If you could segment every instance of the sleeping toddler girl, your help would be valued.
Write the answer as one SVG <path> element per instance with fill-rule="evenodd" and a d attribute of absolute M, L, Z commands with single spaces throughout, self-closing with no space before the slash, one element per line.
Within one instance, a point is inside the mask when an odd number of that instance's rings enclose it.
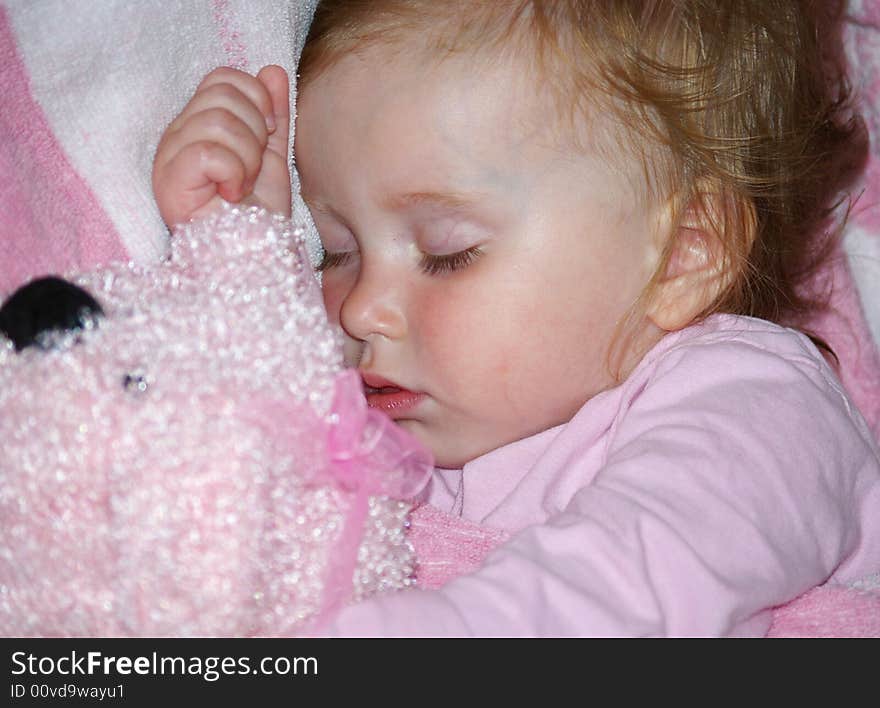
<path fill-rule="evenodd" d="M 511 533 L 479 570 L 435 590 L 405 590 L 343 609 L 326 632 L 341 635 L 764 635 L 771 609 L 828 580 L 844 584 L 880 570 L 880 463 L 874 439 L 833 373 L 828 345 L 795 329 L 817 305 L 803 285 L 820 262 L 833 214 L 864 150 L 862 125 L 848 111 L 845 81 L 825 46 L 839 13 L 795 0 L 741 0 L 719 3 L 661 0 L 381 0 L 369 2 L 321 1 L 301 60 L 295 154 L 302 192 L 323 242 L 322 285 L 328 316 L 345 332 L 347 364 L 360 370 L 369 406 L 382 410 L 432 450 L 438 466 L 426 501 L 457 516 Z M 154 164 L 154 187 L 163 218 L 171 225 L 212 211 L 221 199 L 253 202 L 289 214 L 287 77 L 275 66 L 254 77 L 226 68 L 211 73 L 163 137 Z"/>

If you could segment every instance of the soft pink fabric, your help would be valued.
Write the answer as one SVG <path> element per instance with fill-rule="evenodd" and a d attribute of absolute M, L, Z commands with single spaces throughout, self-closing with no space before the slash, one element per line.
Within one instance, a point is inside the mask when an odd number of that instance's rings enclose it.
<path fill-rule="evenodd" d="M 814 589 L 787 605 L 774 611 L 773 623 L 767 636 L 773 638 L 880 638 L 880 588 L 862 590 L 857 588 L 825 585 Z"/>
<path fill-rule="evenodd" d="M 334 423 L 327 434 L 327 466 L 318 481 L 348 492 L 351 497 L 345 526 L 334 551 L 326 582 L 328 589 L 321 610 L 314 620 L 313 627 L 321 627 L 351 598 L 351 579 L 355 576 L 363 541 L 370 497 L 384 496 L 396 499 L 411 499 L 424 487 L 432 460 L 429 453 L 401 428 L 397 426 L 384 414 L 367 406 L 360 377 L 355 370 L 344 370 L 337 378 L 332 413 Z M 285 421 L 297 418 L 295 413 L 281 418 Z M 294 444 L 289 452 L 295 456 L 299 452 Z"/>
<path fill-rule="evenodd" d="M 868 228 L 880 238 L 880 145 L 876 139 L 880 134 L 880 53 L 877 46 L 880 41 L 880 2 L 876 0 L 851 0 L 849 4 L 850 22 L 846 24 L 845 39 L 849 53 L 852 82 L 857 92 L 859 112 L 865 120 L 871 138 L 870 153 L 862 185 L 864 190 L 852 215 L 854 222 Z"/>
<path fill-rule="evenodd" d="M 804 336 L 762 321 L 719 315 L 702 324 L 668 336 L 649 353 L 623 385 L 592 398 L 571 422 L 493 451 L 456 471 L 437 471 L 427 502 L 472 524 L 487 526 L 511 535 L 485 559 L 465 558 L 464 568 L 478 568 L 433 590 L 408 591 L 371 599 L 343 611 L 326 631 L 333 635 L 434 635 L 764 636 L 770 627 L 774 610 L 826 581 L 846 585 L 880 570 L 880 461 L 872 435 L 820 355 Z M 440 533 L 431 552 L 447 559 L 439 575 L 449 577 L 449 552 Z M 426 534 L 418 529 L 418 514 L 412 532 L 418 546 Z"/>
<path fill-rule="evenodd" d="M 860 238 L 880 241 L 880 3 L 876 0 L 851 0 L 848 7 L 850 20 L 844 26 L 844 42 L 850 62 L 851 81 L 856 93 L 858 111 L 864 118 L 870 137 L 870 148 L 864 176 L 853 190 L 858 197 L 851 214 L 843 244 L 836 249 L 823 273 L 818 276 L 815 286 L 819 292 L 830 292 L 830 308 L 813 319 L 809 326 L 830 343 L 840 360 L 840 377 L 876 436 L 880 440 L 880 353 L 866 320 L 863 298 L 880 296 L 878 286 L 874 284 L 860 293 L 855 285 L 849 259 L 865 257 L 852 235 L 858 229 Z M 875 332 L 880 330 L 880 322 L 874 322 Z M 880 279 L 880 268 L 874 269 Z"/>
<path fill-rule="evenodd" d="M 88 186 L 73 169 L 57 142 L 40 106 L 34 101 L 29 88 L 28 73 L 16 49 L 16 40 L 4 8 L 0 4 L 0 84 L 3 94 L 0 112 L 0 240 L 3 246 L 0 261 L 0 293 L 7 292 L 33 276 L 85 268 L 127 258 L 115 229 L 101 208 Z"/>
<path fill-rule="evenodd" d="M 32 132 L 39 121 L 38 137 L 51 139 L 64 161 L 91 191 L 124 248 L 112 257 L 127 257 L 140 264 L 156 262 L 167 255 L 168 231 L 156 207 L 151 182 L 152 160 L 163 131 L 191 97 L 200 81 L 211 70 L 224 64 L 255 73 L 265 64 L 279 64 L 293 77 L 316 0 L 137 0 L 104 0 L 87 6 L 66 0 L 3 0 L 5 32 L 3 55 L 6 63 L 11 46 L 17 51 L 8 64 L 25 78 L 30 101 L 42 111 L 17 110 L 6 113 L 16 132 Z M 29 202 L 43 207 L 54 194 L 29 176 L 30 154 L 24 154 L 24 167 L 0 175 L 20 180 Z M 59 243 L 49 266 L 60 271 L 80 262 L 77 239 Z M 20 103 L 19 90 L 8 95 L 6 82 L 0 112 L 6 112 L 9 98 Z M 48 174 L 67 180 L 67 171 L 51 160 Z M 27 243 L 42 254 L 53 254 L 42 247 L 39 232 Z M 86 238 L 107 238 L 101 229 Z M 302 213 L 301 199 L 294 203 L 294 213 Z M 0 272 L 6 259 L 0 252 Z M 294 121 L 289 127 L 292 145 Z M 0 143 L 8 137 L 0 132 Z"/>
<path fill-rule="evenodd" d="M 503 531 L 465 521 L 429 505 L 422 505 L 413 512 L 409 536 L 419 560 L 417 575 L 419 587 L 427 590 L 440 588 L 455 578 L 479 570 L 489 553 L 508 539 L 510 535 Z M 870 588 L 860 588 L 827 584 L 811 590 L 783 606 L 774 609 L 772 623 L 767 637 L 776 638 L 880 638 L 880 584 Z"/>
<path fill-rule="evenodd" d="M 423 504 L 414 510 L 411 516 L 409 538 L 415 550 L 418 560 L 417 578 L 419 587 L 426 589 L 440 588 L 452 579 L 479 569 L 491 551 L 509 538 L 509 534 L 502 530 L 466 521 L 427 504 Z"/>
<path fill-rule="evenodd" d="M 880 353 L 866 322 L 859 294 L 854 284 L 847 257 L 839 247 L 819 277 L 817 284 L 830 292 L 829 308 L 814 317 L 810 325 L 811 329 L 828 341 L 837 355 L 840 363 L 838 372 L 842 382 L 865 418 L 876 438 L 880 440 Z"/>
<path fill-rule="evenodd" d="M 367 407 L 359 375 L 342 367 L 341 337 L 327 322 L 320 293 L 298 235 L 286 220 L 255 210 L 227 210 L 204 222 L 190 224 L 175 233 L 170 260 L 145 269 L 119 263 L 76 278 L 99 302 L 106 315 L 83 333 L 56 333 L 48 350 L 30 347 L 17 352 L 0 340 L 0 589 L 0 636 L 226 636 L 283 635 L 302 631 L 303 623 L 363 594 L 408 585 L 414 561 L 404 533 L 409 504 L 393 500 L 417 493 L 431 475 L 432 458 L 410 435 Z"/>

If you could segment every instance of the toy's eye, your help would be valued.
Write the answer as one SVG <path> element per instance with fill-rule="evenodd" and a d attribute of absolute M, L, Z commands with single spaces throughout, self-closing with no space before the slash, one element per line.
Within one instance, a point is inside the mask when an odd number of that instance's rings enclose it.
<path fill-rule="evenodd" d="M 13 342 L 16 352 L 34 344 L 42 349 L 52 348 L 59 340 L 58 335 L 96 327 L 98 318 L 105 314 L 98 302 L 81 287 L 55 276 L 48 276 L 30 282 L 17 290 L 0 306 L 0 331 Z"/>
<path fill-rule="evenodd" d="M 147 378 L 142 372 L 133 372 L 124 375 L 122 381 L 122 385 L 125 390 L 137 394 L 141 394 L 146 392 L 149 386 Z"/>

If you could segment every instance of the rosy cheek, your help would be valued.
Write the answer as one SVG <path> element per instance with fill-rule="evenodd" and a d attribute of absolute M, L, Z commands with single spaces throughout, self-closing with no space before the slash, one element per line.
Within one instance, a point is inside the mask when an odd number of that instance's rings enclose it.
<path fill-rule="evenodd" d="M 445 304 L 437 300 L 425 299 L 410 307 L 410 316 L 417 324 L 420 338 L 436 349 L 445 340 L 446 334 L 443 314 L 447 309 Z"/>
<path fill-rule="evenodd" d="M 479 348 L 486 337 L 486 331 L 480 331 L 479 324 L 473 316 L 473 300 L 463 294 L 459 295 L 454 289 L 447 288 L 443 293 L 429 292 L 411 300 L 408 314 L 410 331 L 417 331 L 421 351 L 431 359 L 431 365 L 448 369 L 459 367 L 459 372 L 462 377 L 466 377 L 469 370 L 476 368 L 477 362 L 470 357 L 474 350 Z M 460 368 L 465 361 L 467 371 Z"/>

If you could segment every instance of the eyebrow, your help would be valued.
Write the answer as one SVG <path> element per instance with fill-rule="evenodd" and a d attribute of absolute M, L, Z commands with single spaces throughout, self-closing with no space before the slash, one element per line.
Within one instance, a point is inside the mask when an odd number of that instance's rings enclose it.
<path fill-rule="evenodd" d="M 485 195 L 475 194 L 465 194 L 453 192 L 441 192 L 419 191 L 391 195 L 383 200 L 383 206 L 392 209 L 404 209 L 408 207 L 424 205 L 451 208 L 464 208 L 476 204 Z"/>
<path fill-rule="evenodd" d="M 401 210 L 422 205 L 450 209 L 464 209 L 478 204 L 486 195 L 481 193 L 467 194 L 456 192 L 415 191 L 388 195 L 382 201 L 382 207 L 393 210 Z M 319 199 L 314 199 L 305 194 L 300 194 L 308 207 L 332 216 L 338 216 L 334 209 L 326 202 Z"/>

